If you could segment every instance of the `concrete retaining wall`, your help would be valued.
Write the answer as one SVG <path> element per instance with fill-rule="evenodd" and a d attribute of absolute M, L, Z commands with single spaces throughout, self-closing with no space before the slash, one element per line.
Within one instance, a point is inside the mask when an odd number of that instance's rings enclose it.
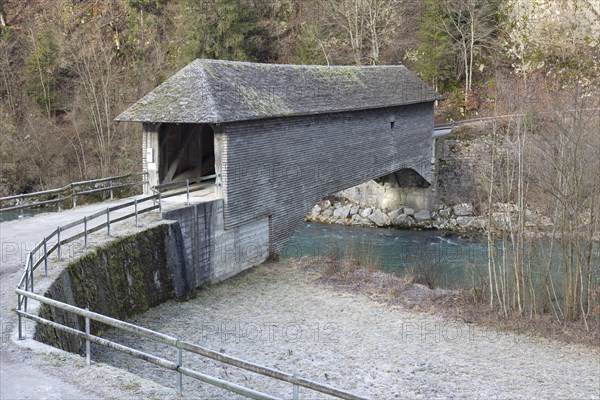
<path fill-rule="evenodd" d="M 182 233 L 185 260 L 188 274 L 187 279 L 195 287 L 224 280 L 253 266 L 258 265 L 266 261 L 269 255 L 269 217 L 259 217 L 227 230 L 224 229 L 223 210 L 223 199 L 199 204 L 163 213 L 163 219 L 177 221 Z"/>
<path fill-rule="evenodd" d="M 181 233 L 177 224 L 162 224 L 139 233 L 116 240 L 105 246 L 95 250 L 68 265 L 46 291 L 44 296 L 83 308 L 88 307 L 95 312 L 119 319 L 126 319 L 143 312 L 171 298 L 185 299 L 191 288 L 185 278 L 185 262 L 182 247 Z M 37 324 L 34 339 L 68 351 L 77 353 L 82 351 L 83 342 L 79 339 L 44 325 Z M 85 330 L 84 319 L 43 304 L 38 311 L 38 316 L 81 330 Z M 92 323 L 92 333 L 99 334 L 99 325 Z"/>
<path fill-rule="evenodd" d="M 66 267 L 45 293 L 47 297 L 119 319 L 127 319 L 172 298 L 185 299 L 193 289 L 208 283 L 218 282 L 264 262 L 269 257 L 269 217 L 257 218 L 229 230 L 224 229 L 222 199 L 165 212 L 163 216 L 165 223 L 128 237 L 116 240 L 105 246 L 92 251 Z M 83 341 L 39 323 L 34 334 L 35 339 L 72 352 L 82 352 Z M 47 306 L 42 306 L 38 311 L 38 316 L 84 331 L 84 319 Z M 98 326 L 92 325 L 92 333 L 98 333 Z"/>
<path fill-rule="evenodd" d="M 396 183 L 383 180 L 376 181 L 372 180 L 360 185 L 336 193 L 336 196 L 344 197 L 359 204 L 363 204 L 387 212 L 405 207 L 409 207 L 418 210 L 425 210 L 435 208 L 435 194 L 431 187 L 400 186 Z"/>

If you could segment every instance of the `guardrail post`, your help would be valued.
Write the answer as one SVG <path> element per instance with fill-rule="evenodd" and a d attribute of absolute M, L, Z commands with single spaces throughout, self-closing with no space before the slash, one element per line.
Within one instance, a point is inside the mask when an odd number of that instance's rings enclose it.
<path fill-rule="evenodd" d="M 73 185 L 72 188 L 72 204 L 73 208 L 76 208 L 77 204 L 77 200 L 76 191 Z"/>
<path fill-rule="evenodd" d="M 113 186 L 112 179 L 109 180 L 110 194 L 110 198 L 112 201 L 114 197 L 113 190 Z"/>
<path fill-rule="evenodd" d="M 25 276 L 25 291 L 28 291 L 29 289 L 29 275 L 26 271 Z M 28 297 L 26 296 L 24 296 L 24 311 L 27 312 L 28 306 Z"/>
<path fill-rule="evenodd" d="M 163 193 L 159 192 L 159 215 L 162 220 L 162 194 Z"/>
<path fill-rule="evenodd" d="M 138 209 L 137 198 L 135 198 L 134 201 L 135 219 L 135 226 L 138 227 Z"/>
<path fill-rule="evenodd" d="M 18 313 L 18 339 L 20 340 L 24 340 L 23 334 L 22 331 L 22 317 L 20 313 Z M 21 311 L 21 296 L 19 293 L 18 298 L 17 310 Z"/>
<path fill-rule="evenodd" d="M 84 216 L 83 223 L 84 221 L 84 248 L 87 248 L 87 244 L 88 240 L 87 235 L 87 216 Z"/>
<path fill-rule="evenodd" d="M 295 400 L 300 400 L 300 386 L 297 384 L 293 383 L 292 392 L 292 399 Z M 294 373 L 293 378 L 297 378 L 296 373 L 295 375 Z"/>
<path fill-rule="evenodd" d="M 47 244 L 47 239 L 48 238 L 44 237 L 43 245 L 44 253 L 45 275 L 46 278 L 48 275 L 48 263 Z"/>
<path fill-rule="evenodd" d="M 61 261 L 61 244 L 60 235 L 61 229 L 59 225 L 57 228 L 57 257 L 58 261 Z"/>
<path fill-rule="evenodd" d="M 21 206 L 20 211 L 20 217 L 23 218 L 24 214 L 24 208 L 22 207 L 24 202 L 24 199 L 22 195 L 18 200 L 18 205 Z"/>
<path fill-rule="evenodd" d="M 29 255 L 29 266 L 30 280 L 31 292 L 35 291 L 34 290 L 34 286 L 33 267 L 33 252 L 30 252 Z"/>
<path fill-rule="evenodd" d="M 87 365 L 91 365 L 91 350 L 90 343 L 89 339 L 86 339 L 85 348 L 86 346 L 86 363 Z M 90 319 L 89 317 L 85 317 L 85 331 L 86 335 L 90 335 L 91 334 L 90 323 Z M 89 311 L 89 307 L 86 307 L 85 311 Z"/>
<path fill-rule="evenodd" d="M 190 199 L 190 187 L 189 183 L 190 183 L 189 179 L 186 179 L 186 188 L 187 202 L 187 206 L 189 206 L 190 202 L 189 197 Z"/>
<path fill-rule="evenodd" d="M 177 394 L 181 396 L 182 394 L 182 382 L 183 374 L 179 371 L 178 370 L 177 385 Z M 177 348 L 177 361 L 178 367 L 182 367 L 182 350 L 179 348 Z"/>
<path fill-rule="evenodd" d="M 58 211 L 62 211 L 62 204 L 61 206 L 62 198 L 60 191 L 58 194 L 58 203 L 57 201 L 58 207 Z"/>
<path fill-rule="evenodd" d="M 108 207 L 106 210 L 107 228 L 107 235 L 110 236 L 110 210 Z"/>

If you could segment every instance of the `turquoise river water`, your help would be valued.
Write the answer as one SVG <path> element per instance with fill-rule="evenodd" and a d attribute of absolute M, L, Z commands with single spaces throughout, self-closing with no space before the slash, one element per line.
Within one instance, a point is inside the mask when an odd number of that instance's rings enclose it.
<path fill-rule="evenodd" d="M 373 265 L 386 272 L 401 275 L 409 268 L 427 268 L 434 273 L 440 286 L 448 288 L 457 288 L 480 278 L 487 273 L 487 247 L 481 238 L 466 238 L 458 234 L 442 231 L 423 231 L 388 229 L 306 223 L 297 230 L 284 249 L 281 257 L 285 259 L 307 256 L 334 256 L 341 257 L 348 256 L 359 259 L 364 263 Z"/>

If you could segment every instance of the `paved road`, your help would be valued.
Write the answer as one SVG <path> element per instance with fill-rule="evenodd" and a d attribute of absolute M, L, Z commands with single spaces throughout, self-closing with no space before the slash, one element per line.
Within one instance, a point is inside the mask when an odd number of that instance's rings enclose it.
<path fill-rule="evenodd" d="M 8 346 L 4 346 L 0 351 L 0 399 L 5 400 L 29 399 L 38 400 L 46 399 L 51 400 L 91 400 L 98 398 L 41 371 L 37 370 L 17 359 L 18 355 L 13 355 Z"/>
<path fill-rule="evenodd" d="M 0 399 L 83 399 L 92 397 L 73 386 L 48 375 L 21 362 L 20 350 L 9 344 L 10 336 L 16 326 L 16 318 L 11 309 L 16 302 L 13 290 L 18 283 L 23 270 L 28 252 L 45 236 L 52 232 L 57 226 L 65 224 L 101 210 L 107 207 L 124 203 L 131 199 L 123 199 L 110 202 L 79 207 L 74 209 L 58 212 L 37 215 L 32 217 L 0 223 L 0 244 L 1 248 L 0 267 L 0 321 L 2 328 L 2 348 L 0 352 Z M 75 233 L 74 229 L 68 233 Z"/>
<path fill-rule="evenodd" d="M 0 223 L 0 325 L 1 329 L 0 358 L 0 399 L 86 399 L 94 397 L 69 384 L 48 375 L 22 362 L 24 358 L 33 356 L 29 352 L 25 356 L 23 351 L 9 342 L 16 327 L 16 315 L 13 311 L 16 303 L 16 296 L 13 291 L 21 277 L 28 252 L 47 235 L 60 226 L 117 205 L 131 201 L 133 198 L 117 200 L 85 206 L 59 212 L 48 213 Z M 163 200 L 164 209 L 179 207 L 185 204 L 186 196 L 182 195 Z M 192 193 L 190 201 L 195 204 L 213 196 L 212 190 L 205 190 Z M 83 231 L 81 226 L 64 232 L 62 238 Z M 96 226 L 106 221 L 104 216 L 91 222 L 88 227 Z M 133 211 L 133 209 L 125 209 L 110 215 L 116 217 Z M 152 202 L 146 202 L 140 209 L 151 206 Z"/>

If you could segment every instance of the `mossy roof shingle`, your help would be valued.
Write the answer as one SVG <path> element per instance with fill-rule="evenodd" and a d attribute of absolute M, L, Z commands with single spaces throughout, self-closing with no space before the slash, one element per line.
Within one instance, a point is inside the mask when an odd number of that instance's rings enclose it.
<path fill-rule="evenodd" d="M 266 64 L 199 59 L 192 62 L 118 116 L 117 121 L 190 123 L 219 123 L 300 115 L 305 115 L 379 108 L 433 101 L 440 98 L 438 93 L 430 88 L 402 65 L 362 67 Z"/>

